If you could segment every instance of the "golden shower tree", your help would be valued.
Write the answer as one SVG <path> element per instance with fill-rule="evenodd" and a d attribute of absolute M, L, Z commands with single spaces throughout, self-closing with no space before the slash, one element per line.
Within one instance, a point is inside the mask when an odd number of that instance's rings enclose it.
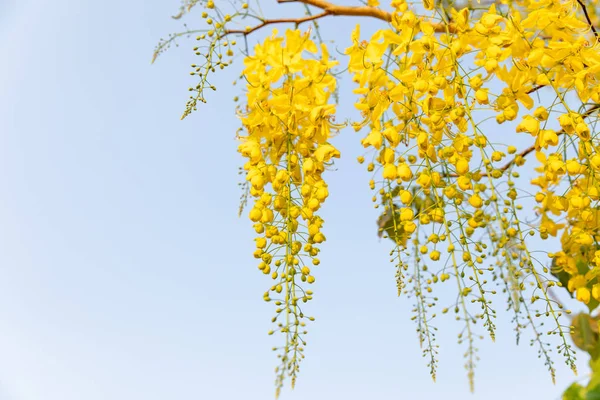
<path fill-rule="evenodd" d="M 305 304 L 314 297 L 311 288 L 320 267 L 319 250 L 326 239 L 319 210 L 329 195 L 324 173 L 341 154 L 331 137 L 345 129 L 363 132 L 364 155 L 357 158 L 373 176 L 369 184 L 375 205 L 381 209 L 380 234 L 392 240 L 391 262 L 395 265 L 398 293 L 412 296 L 418 333 L 433 379 L 436 373 L 437 347 L 435 340 L 437 314 L 450 313 L 464 325 L 458 341 L 466 347 L 467 371 L 472 385 L 476 354 L 474 342 L 483 329 L 494 340 L 496 310 L 491 307 L 491 299 L 501 297 L 507 302 L 518 337 L 526 331 L 554 379 L 554 353 L 558 353 L 575 371 L 571 334 L 577 346 L 591 353 L 593 370 L 598 340 L 598 323 L 594 317 L 582 314 L 575 320 L 552 292 L 564 291 L 588 306 L 590 313 L 600 304 L 600 142 L 597 129 L 600 92 L 599 2 L 579 0 L 500 0 L 495 2 L 428 0 L 416 3 L 398 0 L 383 4 L 376 0 L 344 6 L 321 0 L 279 0 L 269 3 L 270 11 L 282 13 L 280 19 L 263 16 L 258 2 L 234 2 L 217 7 L 212 0 L 185 0 L 177 19 L 192 11 L 202 16 L 204 26 L 178 33 L 159 43 L 154 58 L 181 36 L 197 35 L 198 45 L 193 49 L 200 60 L 190 73 L 198 79 L 182 117 L 194 111 L 215 88 L 211 83 L 211 74 L 231 65 L 236 54 L 242 54 L 241 81 L 245 86 L 245 100 L 235 108 L 241 121 L 238 150 L 244 158 L 246 200 L 252 199 L 248 214 L 256 233 L 254 258 L 259 270 L 271 280 L 263 299 L 275 305 L 272 332 L 281 337 L 276 385 L 278 394 L 287 376 L 294 386 L 305 346 L 306 323 L 314 319 L 305 313 Z M 380 20 L 381 27 L 369 38 L 361 37 L 359 24 L 349 35 L 351 43 L 340 60 L 334 59 L 319 33 L 318 25 L 346 15 Z M 341 73 L 350 74 L 361 119 L 347 122 L 336 111 L 336 88 Z M 249 49 L 249 37 L 258 30 L 293 26 L 281 34 L 276 28 L 263 42 Z M 564 395 L 579 398 L 595 391 L 595 378 L 587 388 L 577 387 Z M 455 294 L 452 298 L 437 298 L 436 287 L 453 286 Z M 292 15 L 284 2 L 303 6 L 303 15 Z M 524 141 L 530 144 L 519 147 L 510 144 Z M 548 239 L 555 251 L 546 252 Z"/>

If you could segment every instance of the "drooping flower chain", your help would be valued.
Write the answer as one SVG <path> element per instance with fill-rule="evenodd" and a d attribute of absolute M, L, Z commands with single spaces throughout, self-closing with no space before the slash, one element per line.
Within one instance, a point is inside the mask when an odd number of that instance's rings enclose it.
<path fill-rule="evenodd" d="M 369 41 L 360 41 L 358 28 L 347 52 L 360 101 L 355 104 L 365 118 L 355 124 L 355 129 L 369 128 L 362 144 L 376 153 L 367 168 L 375 173 L 369 187 L 380 190 L 373 200 L 382 206 L 381 231 L 395 241 L 391 259 L 397 266 L 398 291 L 416 296 L 415 315 L 419 337 L 435 379 L 437 349 L 434 307 L 439 301 L 432 288 L 437 282 L 456 281 L 458 300 L 443 307 L 442 314 L 451 309 L 465 325 L 458 341 L 467 343 L 467 367 L 472 382 L 478 321 L 495 338 L 495 312 L 490 305 L 495 293 L 487 281 L 497 281 L 513 312 L 517 336 L 527 326 L 553 377 L 554 369 L 544 334 L 559 336 L 558 350 L 574 369 L 574 356 L 564 337 L 569 329 L 559 319 L 566 310 L 548 296 L 548 288 L 562 284 L 592 309 L 600 300 L 600 251 L 598 246 L 600 218 L 600 157 L 595 127 L 600 107 L 600 54 L 596 38 L 586 18 L 599 22 L 594 8 L 584 14 L 577 1 L 502 1 L 486 10 L 434 10 L 435 2 L 424 0 L 425 10 L 432 10 L 432 18 L 424 18 L 403 0 L 394 0 L 390 27 L 376 32 Z M 333 65 L 324 46 L 316 57 L 317 46 L 298 31 L 287 31 L 285 40 L 274 34 L 246 58 L 244 76 L 248 82 L 247 107 L 241 118 L 245 131 L 239 150 L 248 161 L 244 167 L 255 203 L 249 213 L 257 233 L 255 254 L 261 271 L 275 280 L 263 298 L 276 304 L 275 329 L 286 337 L 286 344 L 278 349 L 282 363 L 278 370 L 278 391 L 287 373 L 294 383 L 305 340 L 303 304 L 313 297 L 307 285 L 315 281 L 311 270 L 319 263 L 317 245 L 325 240 L 318 211 L 329 193 L 321 175 L 338 152 L 328 141 L 338 127 L 332 121 L 336 106 L 328 103 L 336 84 L 329 70 Z M 562 249 L 550 253 L 552 272 L 533 250 L 529 237 L 544 239 L 560 236 Z M 227 16 L 206 34 L 212 39 L 205 70 L 215 69 L 210 60 L 231 17 Z M 518 171 L 531 153 L 541 163 L 533 175 L 526 173 L 535 190 L 528 192 Z M 511 122 L 518 133 L 531 135 L 531 148 L 516 148 L 510 138 Z M 544 315 L 554 321 L 553 328 L 542 331 L 533 318 Z M 203 73 L 201 85 L 195 88 L 199 96 L 207 77 Z M 368 0 L 367 5 L 377 7 L 380 2 Z"/>
<path fill-rule="evenodd" d="M 277 368 L 277 388 L 278 394 L 286 375 L 290 376 L 294 385 L 305 343 L 305 321 L 314 319 L 304 314 L 303 304 L 312 299 L 313 292 L 306 286 L 316 281 L 312 271 L 320 262 L 318 258 L 319 244 L 326 240 L 321 230 L 324 221 L 317 213 L 328 196 L 328 186 L 321 176 L 333 158 L 340 156 L 339 152 L 329 141 L 333 132 L 339 127 L 332 123 L 336 105 L 329 102 L 337 83 L 329 70 L 338 62 L 330 60 L 325 45 L 321 45 L 321 54 L 316 58 L 307 55 L 317 53 L 317 45 L 298 30 L 287 30 L 285 38 L 277 36 L 277 31 L 254 49 L 254 53 L 245 59 L 244 77 L 247 81 L 247 111 L 241 116 L 246 135 L 240 137 L 239 152 L 248 159 L 244 166 L 246 178 L 251 183 L 250 194 L 256 200 L 249 214 L 258 235 L 254 255 L 259 261 L 258 268 L 273 279 L 273 284 L 264 295 L 265 301 L 274 302 L 277 307 L 273 322 L 277 324 L 275 331 L 285 335 L 285 345 L 276 349 L 282 364 Z"/>
<path fill-rule="evenodd" d="M 556 259 L 555 265 L 572 275 L 568 285 L 581 301 L 600 300 L 599 268 L 592 267 L 583 276 L 577 266 L 584 260 L 600 260 L 598 248 L 600 212 L 598 208 L 600 159 L 597 140 L 589 126 L 600 106 L 600 49 L 580 10 L 572 4 L 548 0 L 513 2 L 481 12 L 450 9 L 450 23 L 439 13 L 429 20 L 416 15 L 404 0 L 394 0 L 391 28 L 378 31 L 367 41 L 361 41 L 358 26 L 352 36 L 353 44 L 348 50 L 349 70 L 358 86 L 355 91 L 360 97 L 356 105 L 365 119 L 354 124 L 357 131 L 368 126 L 368 132 L 361 144 L 376 152 L 367 169 L 376 173 L 369 187 L 378 189 L 384 212 L 380 221 L 381 230 L 395 242 L 391 260 L 397 265 L 398 291 L 411 293 L 416 296 L 415 316 L 420 339 L 435 379 L 437 349 L 431 309 L 439 300 L 431 294 L 433 284 L 455 278 L 459 295 L 452 307 L 466 326 L 458 341 L 467 341 L 467 369 L 473 382 L 475 322 L 480 319 L 493 340 L 495 336 L 495 313 L 490 304 L 495 290 L 488 289 L 488 280 L 499 280 L 514 313 L 516 332 L 530 325 L 535 342 L 554 378 L 554 365 L 548 354 L 550 350 L 533 318 L 545 314 L 555 321 L 548 334 L 559 336 L 558 350 L 565 355 L 568 364 L 575 369 L 573 353 L 565 338 L 569 331 L 559 319 L 565 311 L 548 294 L 548 288 L 562 283 L 547 276 L 548 268 L 531 253 L 527 235 L 546 239 L 562 232 L 563 251 L 548 255 Z M 531 196 L 517 189 L 518 171 L 532 151 L 542 163 L 532 183 L 541 188 L 535 196 L 539 217 L 532 222 L 533 214 L 520 211 Z M 494 115 L 483 110 L 495 111 L 497 125 L 520 119 L 515 131 L 527 133 L 535 138 L 532 148 L 519 151 L 482 120 Z M 519 115 L 523 108 L 532 110 L 536 102 L 532 96 L 537 92 L 552 93 L 553 103 L 538 97 L 538 106 L 531 114 Z M 549 113 L 555 113 L 558 127 L 552 129 Z M 478 68 L 469 72 L 462 66 L 473 62 Z M 490 87 L 504 85 L 500 94 L 493 94 Z M 469 303 L 479 304 L 479 312 L 470 309 Z M 537 300 L 544 304 L 537 310 L 532 307 Z M 566 99 L 566 92 L 575 93 L 574 99 Z M 502 13 L 510 9 L 510 19 Z"/>

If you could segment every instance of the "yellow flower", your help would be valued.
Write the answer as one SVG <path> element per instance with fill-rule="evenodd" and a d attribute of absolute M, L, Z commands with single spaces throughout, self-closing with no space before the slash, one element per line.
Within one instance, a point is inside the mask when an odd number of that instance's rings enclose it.
<path fill-rule="evenodd" d="M 252 208 L 249 214 L 249 218 L 254 222 L 256 222 L 260 220 L 262 216 L 262 211 L 256 208 Z"/>
<path fill-rule="evenodd" d="M 340 158 L 340 152 L 334 147 L 328 144 L 320 145 L 314 153 L 314 157 L 321 162 L 326 162 L 333 158 Z"/>
<path fill-rule="evenodd" d="M 534 112 L 534 114 L 533 114 L 535 118 L 541 121 L 544 121 L 548 119 L 549 114 L 546 108 L 542 106 L 539 106 Z"/>
<path fill-rule="evenodd" d="M 578 288 L 576 292 L 576 296 L 577 300 L 586 304 L 588 304 L 590 300 L 590 290 L 586 287 L 580 287 L 582 288 Z"/>
<path fill-rule="evenodd" d="M 554 130 L 544 129 L 539 132 L 536 143 L 536 148 L 546 148 L 550 145 L 555 146 L 558 144 L 558 136 Z"/>
<path fill-rule="evenodd" d="M 467 178 L 469 177 L 462 176 L 457 179 L 457 185 L 458 183 L 460 189 L 464 191 L 469 190 L 473 188 L 472 185 L 471 179 Z"/>
<path fill-rule="evenodd" d="M 418 177 L 416 181 L 418 184 L 424 188 L 428 188 L 430 186 L 431 182 L 431 177 L 429 174 L 422 172 L 421 172 Z"/>
<path fill-rule="evenodd" d="M 526 115 L 516 129 L 516 132 L 526 132 L 534 136 L 538 134 L 540 128 L 540 124 L 538 120 L 529 115 Z"/>
<path fill-rule="evenodd" d="M 433 221 L 437 223 L 441 223 L 445 220 L 444 219 L 445 214 L 443 209 L 441 208 L 435 208 L 434 210 L 430 212 L 430 216 Z"/>
<path fill-rule="evenodd" d="M 414 218 L 414 211 L 411 209 L 413 208 L 403 207 L 400 211 L 400 220 L 403 221 L 412 221 Z"/>
<path fill-rule="evenodd" d="M 585 122 L 581 122 L 576 125 L 575 130 L 579 137 L 583 140 L 589 140 L 590 138 L 590 132 L 589 128 Z"/>
<path fill-rule="evenodd" d="M 412 200 L 412 196 L 410 192 L 406 190 L 401 190 L 400 193 L 400 199 L 403 204 L 406 205 L 410 204 Z"/>
<path fill-rule="evenodd" d="M 581 288 L 585 286 L 586 286 L 587 282 L 584 276 L 582 275 L 576 275 L 571 278 L 568 282 L 568 290 L 572 292 Z"/>
<path fill-rule="evenodd" d="M 372 130 L 367 137 L 362 140 L 361 142 L 364 147 L 368 147 L 371 146 L 377 149 L 381 147 L 383 139 L 383 137 L 380 131 L 378 130 Z"/>
<path fill-rule="evenodd" d="M 483 204 L 483 200 L 481 198 L 478 194 L 473 194 L 473 195 L 469 197 L 469 204 L 475 208 L 481 208 Z"/>
<path fill-rule="evenodd" d="M 397 174 L 399 178 L 406 182 L 411 180 L 413 176 L 411 168 L 405 163 L 402 163 L 398 165 L 397 170 Z"/>
<path fill-rule="evenodd" d="M 600 284 L 596 284 L 594 285 L 593 285 L 591 293 L 593 298 L 597 300 L 600 300 Z"/>
<path fill-rule="evenodd" d="M 405 232 L 409 234 L 413 233 L 416 229 L 416 225 L 414 222 L 410 221 L 405 221 L 403 224 L 403 228 Z"/>
<path fill-rule="evenodd" d="M 475 96 L 476 99 L 479 104 L 484 105 L 489 104 L 488 91 L 488 89 L 480 89 L 476 91 Z"/>
<path fill-rule="evenodd" d="M 383 178 L 386 179 L 393 180 L 397 178 L 397 167 L 393 164 L 385 164 L 384 168 L 383 169 Z"/>
<path fill-rule="evenodd" d="M 462 158 L 459 158 L 456 163 L 456 172 L 460 175 L 465 175 L 468 171 L 469 173 L 469 163 L 466 159 Z"/>

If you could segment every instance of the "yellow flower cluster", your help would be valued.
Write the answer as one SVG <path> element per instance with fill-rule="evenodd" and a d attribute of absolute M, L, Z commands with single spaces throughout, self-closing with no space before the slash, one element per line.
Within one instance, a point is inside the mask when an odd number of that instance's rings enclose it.
<path fill-rule="evenodd" d="M 600 151 L 598 139 L 592 132 L 589 123 L 595 119 L 600 102 L 600 45 L 590 30 L 590 26 L 581 16 L 581 12 L 571 3 L 545 2 L 535 6 L 521 24 L 524 29 L 536 29 L 551 40 L 534 39 L 524 61 L 531 65 L 539 66 L 540 73 L 528 79 L 537 85 L 549 87 L 558 96 L 553 109 L 538 107 L 532 115 L 526 115 L 516 131 L 527 132 L 536 138 L 535 146 L 536 156 L 541 165 L 536 170 L 540 174 L 530 182 L 539 188 L 534 198 L 538 204 L 537 209 L 542 216 L 539 231 L 541 237 L 561 236 L 562 251 L 552 253 L 554 274 L 567 273 L 566 281 L 568 290 L 575 293 L 578 300 L 594 309 L 600 299 L 599 270 L 595 254 L 600 236 L 599 200 L 600 196 Z M 552 111 L 557 114 L 558 126 L 550 129 L 549 115 Z M 574 93 L 577 101 L 567 101 L 565 93 Z"/>
<path fill-rule="evenodd" d="M 592 27 L 599 22 L 597 8 L 578 1 L 540 0 L 503 0 L 487 7 L 455 9 L 430 0 L 417 7 L 404 0 L 390 0 L 391 13 L 376 0 L 367 0 L 363 6 L 339 6 L 320 1 L 309 4 L 324 11 L 294 20 L 299 25 L 332 15 L 373 16 L 390 23 L 363 41 L 357 25 L 346 53 L 358 100 L 354 103 L 361 116 L 352 128 L 366 131 L 361 141 L 366 153 L 357 158 L 373 175 L 368 187 L 376 193 L 372 201 L 383 210 L 379 220 L 380 234 L 394 241 L 390 257 L 396 268 L 398 292 L 415 296 L 414 321 L 434 379 L 436 373 L 435 308 L 441 300 L 433 293 L 435 285 L 456 283 L 456 298 L 442 307 L 442 315 L 452 310 L 464 326 L 458 341 L 465 344 L 469 377 L 472 384 L 479 322 L 494 340 L 496 314 L 491 305 L 498 285 L 513 313 L 516 332 L 528 328 L 553 377 L 554 369 L 545 335 L 557 335 L 558 349 L 572 368 L 576 367 L 562 316 L 569 311 L 548 296 L 548 287 L 563 286 L 592 310 L 600 304 L 600 144 L 596 131 L 600 106 L 600 34 Z M 294 384 L 303 353 L 306 318 L 301 306 L 314 296 L 308 285 L 314 283 L 320 243 L 325 242 L 319 210 L 330 193 L 322 174 L 340 153 L 330 142 L 332 135 L 344 126 L 334 123 L 336 79 L 330 70 L 338 63 L 331 59 L 325 45 L 318 46 L 299 30 L 288 30 L 282 37 L 276 31 L 245 58 L 243 76 L 247 82 L 246 106 L 238 108 L 243 127 L 238 151 L 247 159 L 244 168 L 248 194 L 255 200 L 249 212 L 256 233 L 254 254 L 260 271 L 274 280 L 263 298 L 277 306 L 273 322 L 287 341 L 279 349 L 278 392 L 288 374 Z M 204 102 L 203 89 L 215 89 L 206 76 L 231 64 L 235 42 L 225 39 L 231 34 L 248 35 L 260 27 L 290 19 L 268 20 L 258 16 L 259 25 L 238 30 L 227 27 L 234 18 L 250 15 L 253 7 L 245 3 L 232 15 L 214 11 L 214 2 L 208 1 L 202 16 L 209 29 L 197 37 L 209 45 L 193 49 L 202 61 L 191 67 L 198 79 L 184 116 L 194 110 L 198 101 Z M 532 252 L 532 240 L 554 239 L 561 244 L 545 259 Z M 552 328 L 541 330 L 534 318 L 544 315 L 553 321 Z M 537 168 L 523 172 L 528 156 L 538 161 Z M 516 133 L 524 147 L 509 138 Z"/>
<path fill-rule="evenodd" d="M 254 53 L 245 59 L 244 77 L 247 81 L 247 109 L 241 116 L 246 135 L 240 137 L 239 152 L 248 160 L 244 166 L 254 204 L 249 214 L 257 234 L 255 257 L 260 260 L 258 268 L 273 279 L 274 283 L 264 295 L 265 301 L 274 301 L 278 308 L 272 322 L 277 322 L 277 330 L 285 335 L 286 341 L 279 354 L 282 364 L 278 369 L 278 391 L 286 374 L 290 375 L 294 384 L 299 362 L 303 356 L 305 318 L 310 318 L 304 314 L 300 304 L 312 299 L 312 291 L 304 288 L 303 283 L 312 284 L 315 280 L 311 269 L 319 264 L 318 245 L 326 240 L 322 230 L 323 220 L 317 213 L 328 196 L 328 186 L 321 176 L 333 159 L 341 155 L 330 142 L 333 132 L 341 127 L 332 122 L 336 106 L 328 102 L 337 84 L 330 70 L 338 62 L 330 60 L 326 46 L 322 44 L 319 56 L 315 57 L 318 49 L 307 33 L 303 34 L 298 30 L 287 30 L 284 37 L 280 37 L 275 29 L 272 36 L 254 48 Z"/>
<path fill-rule="evenodd" d="M 427 294 L 442 274 L 455 277 L 460 296 L 455 309 L 467 326 L 470 353 L 472 348 L 472 319 L 466 300 L 480 304 L 482 312 L 477 315 L 493 339 L 495 327 L 487 279 L 502 278 L 507 292 L 522 292 L 529 284 L 541 292 L 532 296 L 531 304 L 541 299 L 546 313 L 556 321 L 557 328 L 550 333 L 561 336 L 563 353 L 571 367 L 575 367 L 558 318 L 563 314 L 562 306 L 551 300 L 545 289 L 559 283 L 545 276 L 546 266 L 536 261 L 529 250 L 527 236 L 550 237 L 563 231 L 563 251 L 554 255 L 561 259 L 554 265 L 573 275 L 567 287 L 582 301 L 600 300 L 600 293 L 593 255 L 600 235 L 598 214 L 600 155 L 588 121 L 600 107 L 600 47 L 576 3 L 547 0 L 510 2 L 510 19 L 493 5 L 472 21 L 473 11 L 452 9 L 450 23 L 443 24 L 418 16 L 404 0 L 394 0 L 390 28 L 377 31 L 369 41 L 361 41 L 358 25 L 352 35 L 353 45 L 346 50 L 359 99 L 356 105 L 364 120 L 354 123 L 355 130 L 369 127 L 362 146 L 374 150 L 374 158 L 367 168 L 376 174 L 369 187 L 378 188 L 384 210 L 382 229 L 395 243 L 398 289 L 416 295 L 420 340 L 430 342 L 426 349 L 435 376 L 435 347 L 431 343 L 430 317 L 426 311 L 437 301 Z M 539 223 L 524 222 L 521 202 L 524 198 L 514 183 L 521 176 L 515 169 L 525 164 L 525 155 L 534 152 L 542 165 L 532 183 L 540 188 L 536 196 Z M 533 135 L 534 145 L 520 152 L 505 139 L 497 140 L 476 117 L 485 109 L 494 112 L 497 124 L 518 120 L 515 132 Z M 409 273 L 408 256 L 418 265 L 427 254 L 430 262 L 444 261 L 444 268 L 432 273 L 425 263 L 416 273 Z M 548 91 L 557 99 L 547 105 L 541 97 L 536 108 L 532 93 Z M 517 329 L 522 328 L 518 313 L 531 311 L 515 306 Z M 468 72 L 461 65 L 473 58 L 476 69 Z M 576 269 L 577 260 L 586 260 L 590 267 Z M 548 352 L 535 330 L 541 354 Z M 575 92 L 577 101 L 567 101 L 567 92 Z M 405 289 L 407 273 L 413 289 Z M 488 256 L 498 259 L 486 268 Z M 509 303 L 522 298 L 522 294 L 509 298 Z M 523 106 L 532 114 L 519 115 Z M 491 87 L 502 87 L 500 92 L 493 93 Z"/>

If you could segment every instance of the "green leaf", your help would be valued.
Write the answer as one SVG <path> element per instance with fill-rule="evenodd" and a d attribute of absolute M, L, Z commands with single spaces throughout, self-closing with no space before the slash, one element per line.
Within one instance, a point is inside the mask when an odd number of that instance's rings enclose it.
<path fill-rule="evenodd" d="M 579 274 L 584 275 L 589 271 L 589 264 L 588 260 L 584 259 L 578 259 L 576 263 L 576 266 Z"/>
<path fill-rule="evenodd" d="M 590 313 L 597 308 L 600 303 L 595 298 L 591 297 L 589 302 L 587 305 L 588 309 Z"/>
<path fill-rule="evenodd" d="M 575 345 L 582 350 L 586 351 L 591 355 L 592 359 L 596 359 L 598 354 L 598 341 L 599 337 L 598 332 L 598 322 L 588 314 L 584 313 L 580 313 L 574 317 L 571 322 L 574 328 L 571 333 L 571 337 Z"/>
<path fill-rule="evenodd" d="M 600 359 L 592 359 L 589 364 L 592 371 L 592 375 L 589 383 L 588 384 L 588 388 L 594 388 L 594 390 L 598 390 L 600 387 Z"/>
<path fill-rule="evenodd" d="M 409 234 L 406 233 L 402 227 L 400 219 L 400 214 L 397 210 L 401 208 L 394 204 L 394 213 L 389 209 L 379 217 L 377 222 L 378 228 L 378 236 L 381 238 L 385 233 L 387 237 L 395 243 L 402 246 L 406 246 L 406 244 Z"/>
<path fill-rule="evenodd" d="M 580 385 L 578 383 L 574 383 L 566 389 L 562 396 L 562 400 L 586 400 L 585 396 L 586 394 L 585 388 L 584 388 Z"/>
<path fill-rule="evenodd" d="M 585 396 L 585 400 L 600 400 L 600 385 L 597 385 L 599 386 L 596 386 L 592 389 L 587 391 L 586 395 Z"/>

